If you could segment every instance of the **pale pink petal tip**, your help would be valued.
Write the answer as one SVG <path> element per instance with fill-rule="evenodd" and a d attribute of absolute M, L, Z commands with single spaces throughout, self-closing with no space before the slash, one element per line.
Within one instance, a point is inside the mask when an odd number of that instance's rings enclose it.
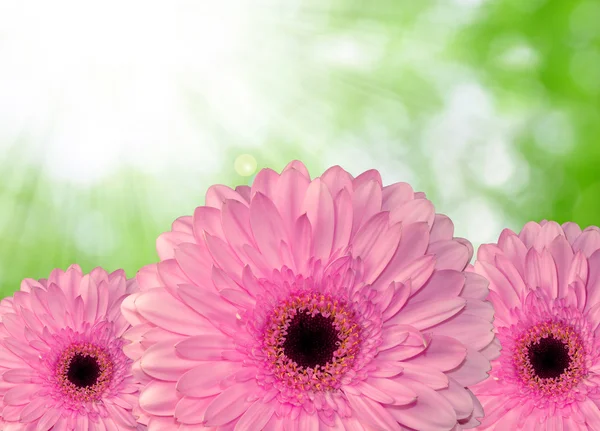
<path fill-rule="evenodd" d="M 267 431 L 294 430 L 456 430 L 475 427 L 483 415 L 482 407 L 466 387 L 484 380 L 497 351 L 486 280 L 469 265 L 474 249 L 468 240 L 454 237 L 454 225 L 448 217 L 436 213 L 433 204 L 406 182 L 383 186 L 380 172 L 371 169 L 355 177 L 337 165 L 312 180 L 304 164 L 294 160 L 279 173 L 267 168 L 259 172 L 249 190 L 214 185 L 207 191 L 205 206 L 197 208 L 189 224 L 184 216 L 157 243 L 161 261 L 138 272 L 140 292 L 123 302 L 123 314 L 133 326 L 124 336 L 132 342 L 124 352 L 135 361 L 134 377 L 145 386 L 140 395 L 139 421 L 155 429 L 263 430 Z"/>
<path fill-rule="evenodd" d="M 20 291 L 0 301 L 0 428 L 6 430 L 139 430 L 146 429 L 145 425 L 138 423 L 133 413 L 141 384 L 134 382 L 132 372 L 133 361 L 124 354 L 123 347 L 127 341 L 121 336 L 132 327 L 121 314 L 121 305 L 128 296 L 137 292 L 138 287 L 134 280 L 127 280 L 124 272 L 119 270 L 109 274 L 100 267 L 84 275 L 78 265 L 72 265 L 65 271 L 58 269 L 52 271 L 47 280 L 24 280 Z"/>

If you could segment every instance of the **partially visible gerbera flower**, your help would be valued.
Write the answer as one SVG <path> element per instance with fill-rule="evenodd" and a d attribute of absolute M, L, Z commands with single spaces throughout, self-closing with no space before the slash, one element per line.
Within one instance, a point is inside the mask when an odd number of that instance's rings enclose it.
<path fill-rule="evenodd" d="M 197 430 L 202 424 L 212 430 L 339 430 L 456 430 L 475 426 L 483 413 L 479 403 L 465 387 L 485 379 L 490 366 L 483 352 L 493 352 L 492 305 L 485 301 L 488 286 L 484 278 L 464 271 L 473 253 L 468 241 L 453 237 L 453 225 L 447 217 L 435 213 L 432 203 L 403 182 L 383 187 L 379 172 L 371 170 L 355 178 L 336 165 L 312 181 L 304 165 L 292 161 L 280 175 L 267 168 L 258 173 L 251 188 L 214 186 L 208 190 L 205 206 L 196 209 L 193 217 L 182 217 L 156 242 L 161 262 L 143 269 L 137 274 L 141 292 L 126 298 L 121 309 L 134 327 L 124 335 L 134 341 L 124 352 L 137 360 L 133 370 L 145 386 L 140 395 L 141 420 L 152 430 Z"/>
<path fill-rule="evenodd" d="M 134 280 L 127 281 L 124 272 L 120 270 L 110 274 L 98 267 L 87 275 L 82 275 L 80 267 L 73 265 L 64 272 L 58 269 L 53 271 L 47 280 L 26 279 L 13 297 L 4 299 L 0 304 L 0 417 L 4 422 L 3 431 L 84 431 L 133 430 L 146 428 L 137 424 L 132 412 L 137 403 L 139 384 L 132 379 L 131 360 L 124 355 L 122 348 L 125 341 L 121 336 L 130 326 L 121 314 L 120 305 L 124 298 L 138 289 Z"/>
<path fill-rule="evenodd" d="M 543 221 L 539 224 L 529 221 L 518 235 L 507 229 L 502 232 L 497 244 L 481 245 L 474 270 L 490 279 L 490 299 L 495 308 L 495 327 L 502 349 L 500 357 L 492 362 L 491 378 L 475 386 L 473 390 L 483 404 L 486 416 L 479 429 L 508 430 L 600 430 L 600 229 L 591 226 L 583 231 L 574 223 L 566 223 L 561 226 L 554 222 Z"/>

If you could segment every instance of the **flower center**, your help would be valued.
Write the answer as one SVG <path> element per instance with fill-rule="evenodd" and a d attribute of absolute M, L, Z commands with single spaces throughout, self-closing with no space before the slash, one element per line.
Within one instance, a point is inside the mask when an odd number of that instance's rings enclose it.
<path fill-rule="evenodd" d="M 577 385 L 585 375 L 585 352 L 584 345 L 577 331 L 571 326 L 559 321 L 545 321 L 535 325 L 521 335 L 516 343 L 513 360 L 522 384 L 536 390 L 543 396 L 549 396 L 564 393 Z"/>
<path fill-rule="evenodd" d="M 286 338 L 283 344 L 283 351 L 288 358 L 295 362 L 301 367 L 307 367 L 312 368 L 318 365 L 323 367 L 332 360 L 333 354 L 338 348 L 339 340 L 338 332 L 334 326 L 334 319 L 331 317 L 325 317 L 321 314 L 312 315 L 308 312 L 296 314 L 288 325 Z"/>
<path fill-rule="evenodd" d="M 92 401 L 99 400 L 109 385 L 113 376 L 113 363 L 107 351 L 91 343 L 79 343 L 71 345 L 63 351 L 58 360 L 55 371 L 61 392 L 66 395 L 74 401 Z"/>
<path fill-rule="evenodd" d="M 85 388 L 94 385 L 97 381 L 100 374 L 100 368 L 96 357 L 89 356 L 85 356 L 77 352 L 71 359 L 68 365 L 67 378 L 71 383 L 79 388 Z"/>
<path fill-rule="evenodd" d="M 357 316 L 347 303 L 327 295 L 316 292 L 302 292 L 287 299 L 272 311 L 263 332 L 263 347 L 266 369 L 276 379 L 273 383 L 285 396 L 289 402 L 301 405 L 307 390 L 320 391 L 331 390 L 339 387 L 341 378 L 352 366 L 360 350 L 362 342 L 361 331 Z"/>
<path fill-rule="evenodd" d="M 535 374 L 541 378 L 556 378 L 561 376 L 568 367 L 571 361 L 568 348 L 564 341 L 554 338 L 554 335 L 540 339 L 537 343 L 530 344 L 528 347 L 528 358 Z"/>

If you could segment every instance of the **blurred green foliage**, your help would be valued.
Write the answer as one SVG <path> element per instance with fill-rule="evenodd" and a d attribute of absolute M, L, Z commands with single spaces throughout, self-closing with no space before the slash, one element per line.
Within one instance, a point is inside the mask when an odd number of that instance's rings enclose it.
<path fill-rule="evenodd" d="M 305 0 L 291 12 L 282 5 L 265 6 L 261 25 L 270 26 L 269 36 L 258 38 L 253 52 L 247 52 L 249 74 L 258 94 L 275 96 L 265 108 L 266 125 L 257 145 L 248 149 L 243 133 L 212 120 L 213 110 L 202 91 L 190 90 L 186 94 L 188 114 L 217 141 L 202 148 L 220 156 L 213 172 L 182 173 L 176 166 L 157 173 L 143 173 L 124 164 L 100 181 L 87 186 L 54 179 L 43 168 L 26 160 L 22 150 L 34 140 L 25 129 L 18 141 L 0 143 L 0 167 L 2 174 L 0 185 L 0 293 L 5 296 L 18 289 L 22 277 L 45 278 L 52 269 L 78 262 L 86 272 L 99 264 L 109 270 L 124 268 L 130 277 L 143 265 L 156 261 L 155 238 L 178 216 L 192 214 L 210 184 L 246 185 L 251 179 L 232 170 L 235 158 L 244 152 L 255 156 L 259 166 L 281 170 L 290 159 L 302 159 L 316 176 L 331 164 L 339 164 L 351 170 L 380 169 L 386 181 L 410 181 L 416 190 L 425 190 L 440 211 L 453 217 L 458 235 L 478 234 L 476 220 L 497 217 L 474 241 L 493 241 L 504 225 L 517 230 L 528 220 L 550 219 L 600 225 L 600 25 L 600 3 L 596 1 L 513 0 L 345 1 L 320 2 Z M 486 166 L 482 159 L 497 159 L 488 145 L 502 133 L 500 150 L 510 155 L 506 164 Z M 465 200 L 481 199 L 465 207 Z M 269 63 L 278 54 L 280 63 Z M 488 214 L 477 213 L 488 205 Z M 492 171 L 510 168 L 510 173 Z"/>

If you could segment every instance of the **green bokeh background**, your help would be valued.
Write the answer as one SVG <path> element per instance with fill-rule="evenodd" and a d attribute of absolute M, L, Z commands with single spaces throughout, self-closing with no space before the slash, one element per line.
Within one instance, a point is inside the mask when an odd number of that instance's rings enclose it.
<path fill-rule="evenodd" d="M 203 138 L 182 140 L 176 123 L 157 139 L 123 157 L 127 149 L 115 143 L 108 168 L 88 182 L 82 178 L 91 166 L 105 144 L 91 143 L 95 128 L 84 131 L 81 140 L 53 137 L 58 123 L 62 131 L 81 126 L 60 113 L 58 98 L 47 98 L 44 110 L 33 104 L 18 108 L 24 121 L 15 126 L 11 118 L 19 92 L 9 97 L 1 93 L 15 87 L 8 81 L 0 89 L 0 296 L 11 295 L 24 277 L 43 278 L 54 268 L 79 263 L 86 272 L 98 265 L 110 270 L 124 268 L 130 277 L 143 265 L 156 261 L 155 240 L 177 216 L 190 214 L 204 202 L 204 193 L 211 184 L 249 184 L 253 177 L 237 174 L 233 162 L 242 154 L 252 155 L 258 166 L 280 170 L 292 159 L 301 159 L 314 176 L 336 163 L 356 174 L 371 167 L 381 170 L 385 182 L 407 181 L 435 202 L 437 210 L 453 218 L 457 235 L 469 237 L 476 245 L 495 240 L 503 226 L 517 230 L 528 220 L 550 219 L 600 226 L 600 25 L 600 1 L 513 0 L 329 0 L 298 0 L 287 4 L 263 2 L 244 18 L 249 24 L 231 54 L 242 67 L 210 60 L 171 82 L 178 93 L 177 110 L 165 122 L 182 117 Z M 23 77 L 19 85 L 36 84 L 36 92 L 68 93 L 72 80 L 56 74 L 45 80 L 45 67 Z M 181 35 L 173 42 L 186 48 L 184 58 L 202 57 L 219 50 L 220 38 L 202 44 L 198 35 Z M 56 169 L 48 169 L 46 149 L 61 142 L 62 172 L 79 163 L 78 175 L 56 175 Z M 0 64 L 8 71 L 17 57 L 7 55 L 6 45 L 20 51 L 20 46 L 0 24 Z M 251 88 L 244 99 L 233 89 L 227 109 L 214 109 L 220 93 L 211 85 L 221 74 L 220 88 Z M 159 169 L 149 170 L 128 161 L 152 149 L 165 160 Z M 97 124 L 108 124 L 119 115 L 103 118 L 103 111 L 93 111 L 95 100 L 84 99 L 78 107 Z M 218 12 L 220 31 L 228 30 L 227 14 L 237 15 L 235 2 L 226 2 L 231 7 Z M 142 8 L 129 25 L 133 32 L 146 19 Z M 166 105 L 160 94 L 144 103 L 151 108 Z M 156 121 L 135 125 L 135 130 L 154 131 Z M 29 53 L 30 43 L 19 54 L 34 60 L 42 50 Z M 6 6 L 1 24 L 17 19 Z M 203 163 L 185 162 L 190 152 Z M 85 157 L 70 159 L 74 148 Z M 78 51 L 63 51 L 77 61 Z M 85 75 L 91 71 L 77 68 L 74 74 Z M 105 81 L 85 81 L 93 87 Z M 178 56 L 183 71 L 188 64 Z"/>

